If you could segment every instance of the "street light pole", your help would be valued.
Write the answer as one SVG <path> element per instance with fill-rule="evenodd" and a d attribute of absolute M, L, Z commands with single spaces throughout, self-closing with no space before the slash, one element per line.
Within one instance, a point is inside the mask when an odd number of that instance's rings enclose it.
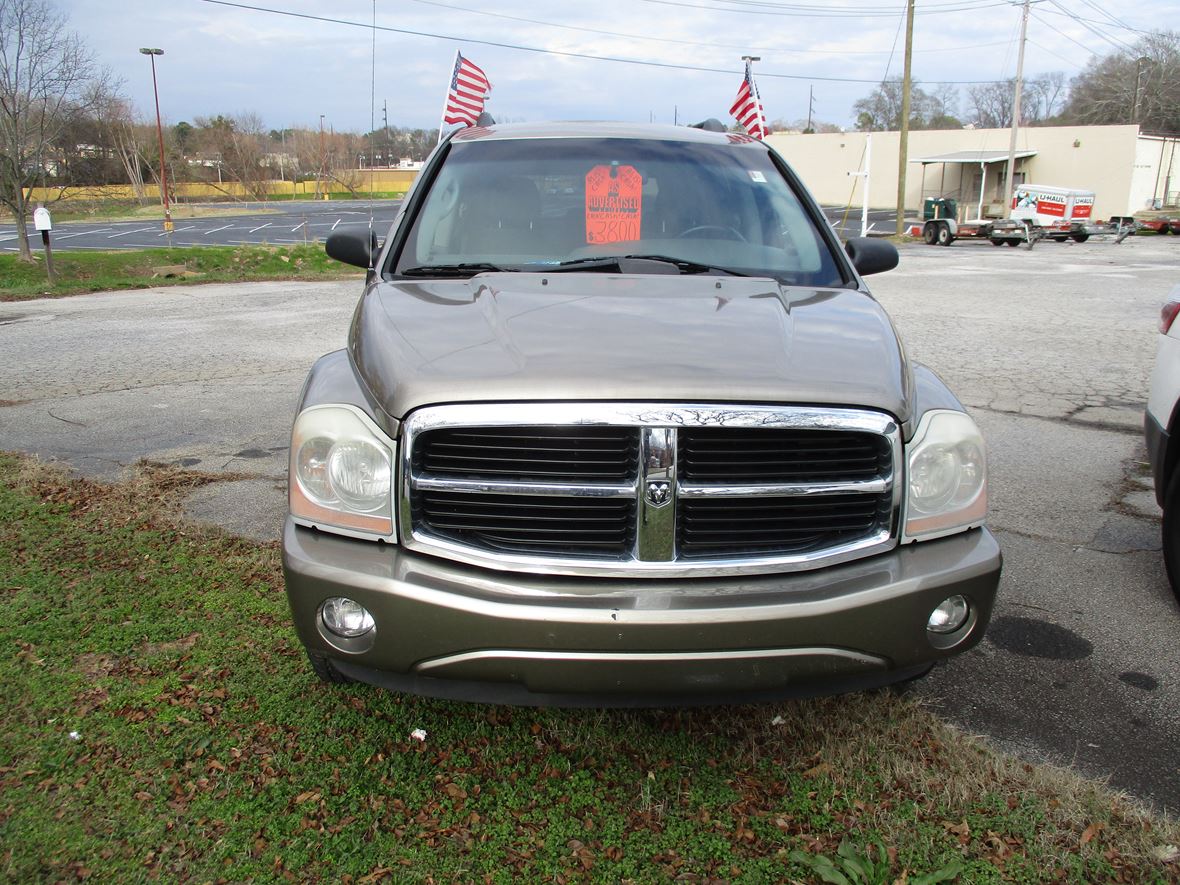
<path fill-rule="evenodd" d="M 140 48 L 140 52 L 150 57 L 151 61 L 153 84 L 157 122 L 157 128 L 160 162 L 160 183 L 165 215 L 164 230 L 170 233 L 173 229 L 173 223 L 171 217 L 167 186 L 166 167 L 156 75 L 154 60 L 155 56 L 163 54 L 163 50 L 156 48 Z"/>
<path fill-rule="evenodd" d="M 320 113 L 320 123 L 319 127 L 320 143 L 320 160 L 317 178 L 316 198 L 320 199 L 322 195 L 321 191 L 324 186 L 325 169 L 326 159 L 324 141 L 324 123 L 325 115 Z"/>

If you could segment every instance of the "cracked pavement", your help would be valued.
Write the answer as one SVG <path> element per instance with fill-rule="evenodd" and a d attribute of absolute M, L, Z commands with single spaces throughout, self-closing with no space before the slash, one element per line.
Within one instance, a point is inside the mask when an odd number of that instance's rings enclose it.
<path fill-rule="evenodd" d="M 909 355 L 939 372 L 980 424 L 989 447 L 990 524 L 1006 557 L 998 604 L 988 635 L 978 648 L 935 670 L 916 690 L 950 720 L 1014 752 L 1076 768 L 1175 813 L 1180 804 L 1180 609 L 1166 582 L 1160 550 L 1159 517 L 1142 439 L 1142 421 L 1156 348 L 1159 307 L 1180 274 L 1180 238 L 1142 236 L 1119 244 L 1093 239 L 1085 244 L 1040 243 L 1033 250 L 995 249 L 984 243 L 961 242 L 948 247 L 906 247 L 899 270 L 869 280 L 907 344 Z"/>
<path fill-rule="evenodd" d="M 1066 764 L 1174 813 L 1180 808 L 1180 609 L 1167 584 L 1160 553 L 1159 514 L 1144 463 L 1142 417 L 1155 351 L 1159 305 L 1180 276 L 1180 238 L 1168 236 L 1003 249 L 962 240 L 949 247 L 905 246 L 899 269 L 868 280 L 904 339 L 910 356 L 938 371 L 971 411 L 988 439 L 992 526 L 1004 549 L 1005 567 L 995 619 L 981 646 L 935 670 L 916 690 L 951 721 L 1024 756 Z M 0 446 L 66 461 L 85 474 L 114 479 L 142 457 L 204 470 L 250 474 L 250 479 L 202 486 L 185 503 L 191 516 L 258 539 L 277 539 L 285 504 L 286 436 L 306 370 L 318 355 L 343 345 L 360 282 L 199 285 L 0 305 Z"/>

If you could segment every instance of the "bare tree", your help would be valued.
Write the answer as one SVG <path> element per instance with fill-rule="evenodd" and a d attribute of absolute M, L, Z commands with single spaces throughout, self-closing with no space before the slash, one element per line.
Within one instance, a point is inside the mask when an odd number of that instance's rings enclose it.
<path fill-rule="evenodd" d="M 141 200 L 145 199 L 144 175 L 142 158 L 149 145 L 143 139 L 144 127 L 134 117 L 129 103 L 119 98 L 113 98 L 100 108 L 99 120 L 111 143 L 137 199 Z"/>
<path fill-rule="evenodd" d="M 967 117 L 982 128 L 1007 128 L 1011 126 L 1014 91 L 1014 78 L 1009 80 L 970 85 L 967 90 L 970 111 Z"/>
<path fill-rule="evenodd" d="M 1058 114 L 1064 96 L 1065 88 L 1064 74 L 1060 72 L 1051 72 L 1024 79 L 1022 94 L 1021 126 L 1043 124 Z M 1015 84 L 1014 77 L 1003 81 L 974 85 L 968 88 L 971 118 L 982 128 L 1007 128 L 1011 126 Z"/>
<path fill-rule="evenodd" d="M 884 81 L 869 95 L 854 103 L 853 110 L 857 115 L 857 128 L 862 131 L 895 130 L 900 128 L 902 116 L 902 82 L 899 78 Z M 911 129 L 958 128 L 962 125 L 957 116 L 958 92 L 952 87 L 948 90 L 945 86 L 932 94 L 920 89 L 915 81 L 911 88 L 910 115 L 909 125 Z"/>
<path fill-rule="evenodd" d="M 89 96 L 96 95 L 93 85 L 106 77 L 95 69 L 91 55 L 79 37 L 66 29 L 67 19 L 44 0 L 0 0 L 0 202 L 11 210 L 15 218 L 21 258 L 33 260 L 26 230 L 29 206 L 25 190 L 47 174 L 48 148 L 57 140 L 73 112 L 86 105 Z"/>
<path fill-rule="evenodd" d="M 1022 98 L 1022 109 L 1026 120 L 1036 123 L 1044 123 L 1057 116 L 1067 96 L 1064 72 L 1057 71 L 1040 75 L 1027 80 Z M 1025 108 L 1025 101 L 1030 102 L 1030 107 Z"/>
<path fill-rule="evenodd" d="M 271 172 L 264 162 L 267 151 L 267 136 L 258 113 L 244 112 L 233 116 L 219 115 L 211 119 L 199 117 L 195 118 L 196 128 L 192 135 L 205 158 L 210 159 L 215 156 L 220 166 L 229 177 L 240 182 L 247 195 L 257 199 L 266 199 L 271 189 Z"/>
<path fill-rule="evenodd" d="M 1070 122 L 1089 124 L 1139 123 L 1144 129 L 1172 133 L 1180 132 L 1180 33 L 1173 31 L 1155 31 L 1141 38 L 1131 48 L 1092 61 L 1086 71 L 1071 80 L 1069 98 L 1061 117 Z"/>

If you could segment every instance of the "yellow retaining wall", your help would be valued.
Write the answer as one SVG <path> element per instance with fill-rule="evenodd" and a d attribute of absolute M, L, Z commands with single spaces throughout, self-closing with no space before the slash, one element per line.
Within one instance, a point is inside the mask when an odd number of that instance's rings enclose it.
<path fill-rule="evenodd" d="M 27 191 L 30 202 L 56 200 L 132 200 L 137 197 L 131 185 L 102 185 L 98 186 L 55 188 L 32 188 Z M 365 193 L 371 189 L 380 192 L 405 192 L 417 177 L 417 170 L 362 170 L 355 173 L 359 180 L 358 193 Z M 183 182 L 172 185 L 170 191 L 176 199 L 193 199 L 225 197 L 251 199 L 239 182 L 229 181 L 222 183 L 203 183 Z M 315 196 L 316 181 L 293 182 L 289 181 L 271 181 L 268 193 L 274 196 Z M 158 185 L 150 184 L 144 186 L 144 199 L 160 200 Z M 327 181 L 327 191 L 338 193 L 347 190 L 337 182 Z"/>

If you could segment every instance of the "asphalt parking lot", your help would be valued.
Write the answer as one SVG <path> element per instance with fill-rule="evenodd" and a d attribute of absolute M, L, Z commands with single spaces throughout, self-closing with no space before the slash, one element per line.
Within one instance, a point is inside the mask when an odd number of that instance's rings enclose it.
<path fill-rule="evenodd" d="M 216 210 L 217 214 L 192 218 L 181 218 L 182 209 L 177 209 L 172 232 L 163 231 L 162 220 L 114 221 L 75 221 L 55 223 L 50 242 L 55 251 L 100 251 L 220 245 L 286 245 L 324 240 L 331 231 L 342 228 L 368 226 L 372 215 L 374 225 L 380 232 L 388 229 L 401 205 L 401 200 L 312 201 L 308 200 L 264 203 L 216 204 L 196 207 Z M 18 252 L 16 226 L 0 223 L 0 252 Z M 34 250 L 41 249 L 41 239 L 29 224 L 27 230 Z"/>
<path fill-rule="evenodd" d="M 333 230 L 368 225 L 371 215 L 375 229 L 382 232 L 388 229 L 401 206 L 401 200 L 307 201 L 208 205 L 219 214 L 193 218 L 176 218 L 173 232 L 165 232 L 159 220 L 100 222 L 74 221 L 55 224 L 51 244 L 55 251 L 101 251 L 160 248 L 171 246 L 246 245 L 284 245 L 323 241 Z M 860 209 L 826 206 L 822 208 L 829 222 L 846 236 L 859 234 L 861 222 Z M 870 231 L 892 231 L 896 214 L 890 210 L 874 210 L 869 217 Z M 0 223 L 0 252 L 18 252 L 16 226 Z M 40 236 L 29 223 L 27 230 L 34 249 L 40 249 Z"/>
<path fill-rule="evenodd" d="M 1031 251 L 960 242 L 949 248 L 906 246 L 899 269 L 869 280 L 906 342 L 910 356 L 933 367 L 963 399 L 987 435 L 992 476 L 990 521 L 1006 554 L 1000 602 L 988 637 L 977 649 L 936 670 L 917 690 L 954 723 L 1027 756 L 1071 765 L 1174 813 L 1180 808 L 1180 609 L 1167 585 L 1159 549 L 1158 513 L 1145 469 L 1140 425 L 1155 348 L 1159 304 L 1180 278 L 1180 238 L 1135 236 L 1125 242 L 1043 243 Z M 304 374 L 317 355 L 342 346 L 358 284 L 280 282 L 159 289 L 0 305 L 0 447 L 61 459 L 90 475 L 115 477 L 141 457 L 251 478 L 206 486 L 188 500 L 190 514 L 254 537 L 276 538 L 282 516 L 287 433 Z"/>

